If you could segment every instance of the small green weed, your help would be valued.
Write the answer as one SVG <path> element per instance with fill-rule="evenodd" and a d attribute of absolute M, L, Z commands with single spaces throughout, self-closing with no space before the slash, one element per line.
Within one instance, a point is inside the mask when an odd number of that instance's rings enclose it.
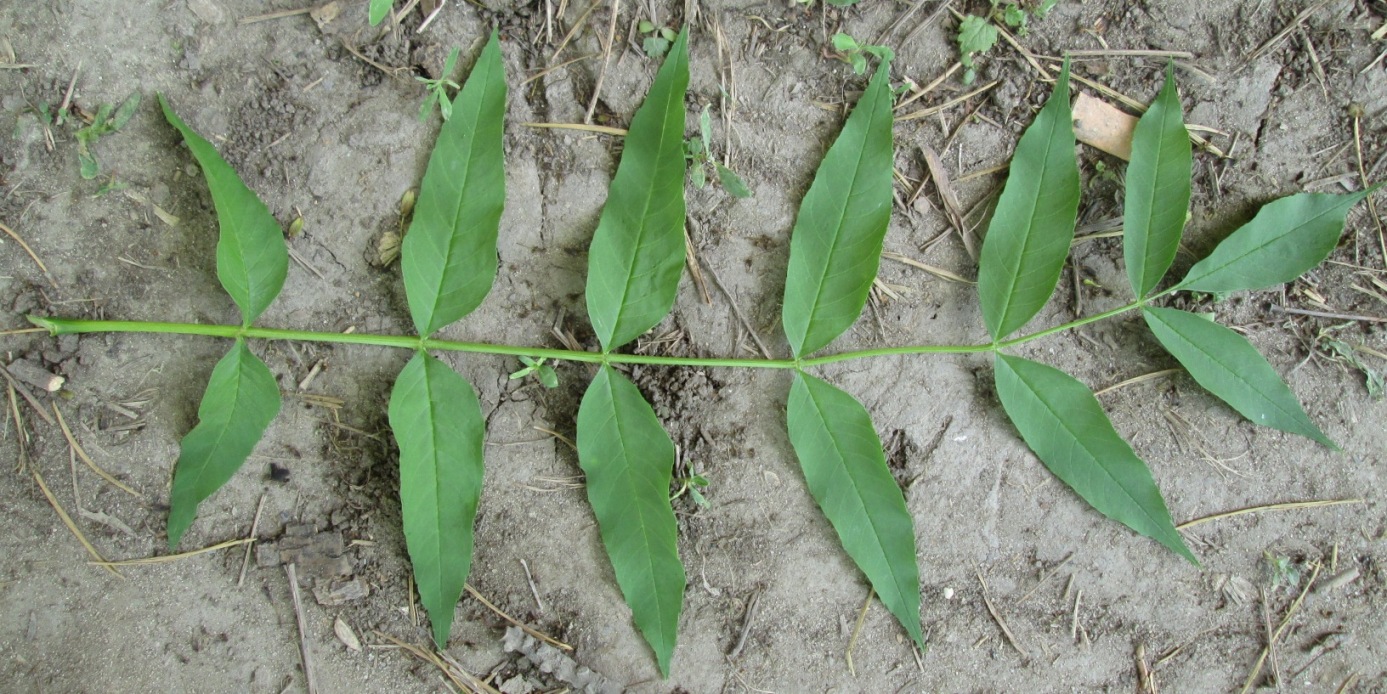
<path fill-rule="evenodd" d="M 534 358 L 522 355 L 517 358 L 524 364 L 523 368 L 511 373 L 508 378 L 513 381 L 533 374 L 545 388 L 552 389 L 558 386 L 557 374 L 551 365 L 546 363 L 546 357 Z"/>
<path fill-rule="evenodd" d="M 748 198 L 753 194 L 738 174 L 716 160 L 711 153 L 711 122 L 709 106 L 705 106 L 701 112 L 699 121 L 700 127 L 698 135 L 684 141 L 685 156 L 689 163 L 691 180 L 698 189 L 704 189 L 709 182 L 708 169 L 714 170 L 722 187 L 730 194 L 738 198 Z"/>
<path fill-rule="evenodd" d="M 994 46 L 1000 35 L 993 21 L 999 21 L 1016 30 L 1023 35 L 1028 31 L 1030 18 L 1043 19 L 1059 0 L 991 0 L 991 10 L 984 16 L 970 14 L 965 16 L 960 24 L 957 39 L 961 55 L 960 60 L 965 70 L 962 80 L 964 84 L 972 84 L 976 79 L 975 57 L 986 53 Z"/>
<path fill-rule="evenodd" d="M 880 60 L 889 62 L 894 59 L 894 52 L 886 46 L 870 45 L 863 45 L 851 36 L 845 33 L 837 33 L 832 38 L 832 45 L 844 61 L 851 65 L 854 73 L 860 75 L 865 73 L 868 67 L 867 55 L 873 56 Z"/>
<path fill-rule="evenodd" d="M 126 125 L 138 108 L 141 101 L 141 95 L 137 92 L 132 94 L 117 108 L 110 104 L 101 104 L 91 122 L 75 132 L 81 177 L 88 180 L 96 178 L 100 172 L 100 166 L 91 149 L 92 145 L 101 137 L 115 132 Z"/>
<path fill-rule="evenodd" d="M 1263 557 L 1263 565 L 1266 581 L 1273 591 L 1282 587 L 1293 588 L 1299 585 L 1302 575 L 1301 568 L 1293 558 L 1289 556 L 1267 551 Z"/>
<path fill-rule="evenodd" d="M 1375 400 L 1381 400 L 1387 393 L 1387 385 L 1382 374 L 1363 361 L 1359 356 L 1359 351 L 1352 345 L 1344 341 L 1330 336 L 1338 328 L 1327 328 L 1319 334 L 1318 341 L 1322 349 L 1329 354 L 1331 359 L 1344 363 L 1362 373 L 1364 377 L 1364 384 L 1370 397 Z"/>
<path fill-rule="evenodd" d="M 710 485 L 709 479 L 690 468 L 686 476 L 675 477 L 674 483 L 680 486 L 677 491 L 670 496 L 670 502 L 675 501 L 687 493 L 697 506 L 708 509 L 710 505 L 702 491 Z"/>
<path fill-rule="evenodd" d="M 660 59 L 667 55 L 671 46 L 677 38 L 678 33 L 670 27 L 658 27 L 648 20 L 641 20 L 638 25 L 638 31 L 643 36 L 642 48 L 648 57 Z"/>
<path fill-rule="evenodd" d="M 998 17 L 1010 27 L 1015 29 L 1022 35 L 1027 34 L 1029 18 L 1033 16 L 1037 19 L 1042 19 L 1058 4 L 1058 0 L 1000 0 L 992 0 L 994 16 Z"/>
<path fill-rule="evenodd" d="M 431 78 L 416 76 L 415 79 L 423 84 L 427 93 L 426 97 L 420 108 L 419 115 L 419 121 L 426 120 L 436 103 L 444 121 L 448 121 L 452 114 L 453 103 L 448 93 L 448 89 L 456 90 L 460 89 L 460 85 L 448 77 L 453 71 L 460 52 L 460 48 L 454 47 L 450 52 L 445 62 L 443 69 L 438 78 Z"/>
<path fill-rule="evenodd" d="M 61 126 L 66 122 L 67 116 L 67 112 L 62 110 L 56 109 L 46 101 L 42 101 L 34 110 L 41 123 L 47 126 Z"/>

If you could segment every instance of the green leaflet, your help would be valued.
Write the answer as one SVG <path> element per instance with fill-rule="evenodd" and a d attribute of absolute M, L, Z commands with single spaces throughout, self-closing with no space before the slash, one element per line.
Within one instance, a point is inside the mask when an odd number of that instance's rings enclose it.
<path fill-rule="evenodd" d="M 497 32 L 493 31 L 469 77 L 453 103 L 453 116 L 443 123 L 417 197 L 412 222 L 401 246 L 402 271 L 412 319 L 420 335 L 426 337 L 474 310 L 488 294 L 496 274 L 498 229 L 505 201 L 505 174 L 502 136 L 507 91 Z"/>
<path fill-rule="evenodd" d="M 736 198 L 745 199 L 753 196 L 752 192 L 739 175 L 719 162 L 713 162 L 718 175 L 720 184 L 728 193 Z"/>
<path fill-rule="evenodd" d="M 590 247 L 586 297 L 591 323 L 605 351 L 612 351 L 650 329 L 666 315 L 673 305 L 685 257 L 684 140 L 685 113 L 684 98 L 689 78 L 686 28 L 680 33 L 658 73 L 645 101 L 632 118 L 621 159 Z"/>
<path fill-rule="evenodd" d="M 991 337 L 999 341 L 1029 321 L 1044 306 L 1055 289 L 1074 234 L 1080 191 L 1068 87 L 1068 64 L 1067 60 L 1050 99 L 1018 142 L 1010 167 L 1010 172 L 981 248 L 978 287 L 982 313 Z"/>
<path fill-rule="evenodd" d="M 1379 188 L 1380 184 L 1367 190 L 1345 195 L 1301 193 L 1281 198 L 1262 207 L 1252 220 L 1235 231 L 1220 243 L 1209 256 L 1194 265 L 1179 285 L 1180 289 L 1213 293 L 1259 289 L 1291 281 L 1322 262 L 1337 245 L 1349 208 Z"/>
<path fill-rule="evenodd" d="M 432 623 L 434 641 L 440 649 L 447 645 L 455 608 L 470 570 L 473 542 L 473 526 L 482 486 L 484 424 L 478 400 L 470 384 L 443 362 L 420 351 L 402 370 L 392 391 L 388 411 L 389 422 L 400 449 L 400 490 L 403 528 L 420 599 Z"/>
<path fill-rule="evenodd" d="M 1183 122 L 1181 106 L 1175 82 L 1172 63 L 1167 69 L 1165 84 L 1155 101 L 1137 124 L 1133 140 L 1131 161 L 1127 168 L 1124 203 L 1124 253 L 1127 272 L 1137 298 L 1145 297 L 1156 287 L 1173 262 L 1185 223 L 1191 195 L 1191 144 Z"/>
<path fill-rule="evenodd" d="M 859 317 L 878 269 L 883 240 L 888 228 L 892 201 L 893 146 L 889 60 L 882 60 L 868 87 L 822 161 L 800 207 L 793 232 L 781 320 L 794 355 L 798 358 L 820 349 L 837 337 Z"/>
<path fill-rule="evenodd" d="M 617 580 L 637 625 L 655 653 L 663 676 L 668 677 L 686 580 L 677 549 L 677 525 L 669 499 L 675 456 L 674 445 L 638 389 L 621 374 L 604 364 L 582 398 L 577 420 L 577 445 L 580 464 L 586 475 L 587 493 Z"/>
<path fill-rule="evenodd" d="M 393 0 L 370 0 L 369 11 L 369 19 L 370 25 L 375 26 L 379 24 L 389 13 L 393 4 Z"/>
<path fill-rule="evenodd" d="M 174 549 L 195 518 L 197 506 L 227 482 L 247 459 L 280 409 L 281 400 L 277 382 L 264 363 L 250 352 L 243 340 L 238 339 L 228 354 L 214 367 L 198 411 L 199 423 L 181 440 L 181 452 L 176 464 L 170 496 L 168 535 L 170 550 Z"/>
<path fill-rule="evenodd" d="M 913 523 L 901 492 L 887 466 L 878 437 L 866 409 L 848 393 L 803 372 L 797 372 L 787 403 L 788 434 L 804 473 L 810 491 L 839 536 L 842 545 L 870 581 L 878 597 L 905 628 L 918 647 L 925 648 L 920 623 L 920 590 Z"/>
<path fill-rule="evenodd" d="M 1175 528 L 1165 504 L 1146 465 L 1116 432 L 1093 394 L 1078 380 L 1052 367 L 999 353 L 996 357 L 995 376 L 998 395 L 1007 414 L 1029 446 L 1052 473 L 1066 483 L 1098 511 L 1144 535 L 1151 537 L 1191 562 L 1198 563 Z"/>
<path fill-rule="evenodd" d="M 179 131 L 202 169 L 216 209 L 220 230 L 217 248 L 217 275 L 222 285 L 240 309 L 246 328 L 254 322 L 280 292 L 287 274 L 288 256 L 282 229 L 264 204 L 243 182 L 209 142 L 182 122 L 162 95 L 158 96 L 166 120 Z"/>
<path fill-rule="evenodd" d="M 1147 307 L 1143 312 L 1146 322 L 1161 343 L 1189 372 L 1200 385 L 1255 423 L 1306 437 L 1337 450 L 1337 446 L 1313 423 L 1273 368 L 1245 338 L 1223 326 L 1197 315 L 1174 309 Z"/>

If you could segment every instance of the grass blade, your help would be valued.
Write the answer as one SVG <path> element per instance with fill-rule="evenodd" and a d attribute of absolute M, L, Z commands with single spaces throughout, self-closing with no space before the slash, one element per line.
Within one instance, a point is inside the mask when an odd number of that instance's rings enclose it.
<path fill-rule="evenodd" d="M 577 444 L 580 464 L 586 475 L 587 493 L 617 579 L 639 629 L 655 653 L 662 676 L 668 677 L 686 580 L 677 549 L 677 525 L 669 499 L 675 456 L 674 445 L 640 392 L 629 380 L 608 366 L 602 366 L 584 396 L 577 416 Z"/>
<path fill-rule="evenodd" d="M 1252 220 L 1235 231 L 1218 245 L 1210 255 L 1193 266 L 1178 287 L 1185 290 L 1215 293 L 1260 289 L 1291 281 L 1323 261 L 1336 246 L 1349 209 L 1378 188 L 1380 184 L 1367 190 L 1345 195 L 1301 193 L 1281 198 L 1262 207 Z"/>
<path fill-rule="evenodd" d="M 590 248 L 586 298 L 591 322 L 605 352 L 610 351 L 634 339 L 660 321 L 673 306 L 685 257 L 684 139 L 685 113 L 684 99 L 689 79 L 686 29 L 680 32 L 652 85 L 644 103 L 633 116 L 620 162 Z"/>
<path fill-rule="evenodd" d="M 390 400 L 387 417 L 400 449 L 400 491 L 403 527 L 420 599 L 430 619 L 435 643 L 441 648 L 447 644 L 456 604 L 463 591 L 470 569 L 473 545 L 473 526 L 482 486 L 484 425 L 479 402 L 470 384 L 443 362 L 422 352 L 410 360 L 397 379 Z"/>
<path fill-rule="evenodd" d="M 811 493 L 835 529 L 845 550 L 868 578 L 878 596 L 919 647 L 924 648 L 920 622 L 920 590 L 913 524 L 902 494 L 886 464 L 881 445 L 866 409 L 851 395 L 815 377 L 797 371 L 787 404 L 788 432 Z"/>
<path fill-rule="evenodd" d="M 223 486 L 244 463 L 280 409 L 281 399 L 276 380 L 261 360 L 252 354 L 242 340 L 237 340 L 228 354 L 214 367 L 198 411 L 199 422 L 182 440 L 171 489 L 168 528 L 169 548 L 174 550 L 194 519 L 198 504 Z"/>
<path fill-rule="evenodd" d="M 1173 262 L 1186 221 L 1191 194 L 1192 151 L 1175 82 L 1172 63 L 1167 69 L 1165 84 L 1155 101 L 1138 122 L 1133 138 L 1131 163 L 1127 166 L 1124 205 L 1124 250 L 1126 269 L 1136 297 L 1144 297 L 1156 287 Z"/>
<path fill-rule="evenodd" d="M 1089 389 L 1072 377 L 1052 367 L 1016 357 L 998 354 L 995 363 L 996 389 L 1007 414 L 1029 446 L 1052 473 L 1061 479 L 1099 512 L 1155 540 L 1191 562 L 1198 563 L 1178 533 L 1148 467 L 1119 436 Z"/>
<path fill-rule="evenodd" d="M 1266 359 L 1241 335 L 1209 319 L 1180 310 L 1149 307 L 1143 311 L 1146 322 L 1161 343 L 1187 370 L 1198 383 L 1254 423 L 1307 437 L 1333 449 L 1338 448 L 1310 419 L 1289 389 Z"/>
<path fill-rule="evenodd" d="M 425 337 L 468 314 L 482 302 L 493 284 L 497 263 L 497 237 L 505 200 L 503 128 L 507 92 L 498 36 L 494 30 L 463 87 L 454 101 L 453 117 L 444 121 L 420 187 L 410 228 L 401 245 L 402 272 L 412 319 L 420 335 Z"/>
<path fill-rule="evenodd" d="M 1075 157 L 1068 80 L 1067 61 L 1049 100 L 1019 140 L 1010 167 L 1010 172 L 981 248 L 978 284 L 981 307 L 986 326 L 993 339 L 999 341 L 1032 319 L 1053 294 L 1073 238 L 1080 193 L 1080 181 Z"/>
<path fill-rule="evenodd" d="M 799 209 L 793 232 L 781 320 L 795 357 L 815 352 L 836 338 L 859 317 L 876 274 L 891 211 L 893 154 L 889 61 L 883 60 L 834 144 L 829 148 Z"/>
<path fill-rule="evenodd" d="M 263 202 L 249 189 L 209 142 L 183 123 L 161 93 L 158 98 L 167 121 L 179 131 L 201 167 L 214 203 L 220 228 L 217 250 L 217 275 L 222 285 L 241 310 L 243 326 L 250 326 L 279 294 L 287 275 L 288 255 L 282 229 Z"/>

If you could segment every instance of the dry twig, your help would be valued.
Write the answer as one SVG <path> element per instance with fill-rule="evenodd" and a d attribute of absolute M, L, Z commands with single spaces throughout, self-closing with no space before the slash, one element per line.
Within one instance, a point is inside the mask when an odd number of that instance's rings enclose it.
<path fill-rule="evenodd" d="M 47 500 L 57 513 L 64 524 L 91 556 L 95 558 L 106 571 L 119 578 L 125 578 L 112 566 L 106 565 L 105 559 L 95 547 L 89 541 L 54 496 L 37 470 L 31 468 L 30 471 L 32 476 Z"/>
<path fill-rule="evenodd" d="M 519 125 L 533 128 L 546 129 L 565 129 L 587 131 L 623 137 L 627 135 L 627 130 L 619 128 L 604 126 L 586 124 L 552 123 L 524 122 Z"/>
<path fill-rule="evenodd" d="M 1358 498 L 1351 499 L 1327 500 L 1281 503 L 1245 508 L 1211 515 L 1187 521 L 1176 526 L 1177 530 L 1185 530 L 1204 523 L 1256 512 L 1266 511 L 1289 510 L 1349 504 L 1364 503 L 1366 499 Z"/>
<path fill-rule="evenodd" d="M 1000 628 L 1006 640 L 1022 657 L 1024 661 L 1029 661 L 1030 656 L 1021 646 L 1004 619 L 991 600 L 987 584 L 980 572 L 976 572 L 975 575 L 981 586 L 983 601 L 988 612 Z"/>
<path fill-rule="evenodd" d="M 151 565 L 174 562 L 200 555 L 242 545 L 249 545 L 255 542 L 255 538 L 242 538 L 226 541 L 209 546 L 181 553 L 134 559 L 115 561 L 92 561 L 87 563 L 92 565 L 110 567 Z"/>
<path fill-rule="evenodd" d="M 846 663 L 850 674 L 856 678 L 856 673 L 853 658 L 853 652 L 857 641 L 860 635 L 868 610 L 875 595 L 874 589 L 869 589 L 869 593 L 860 610 L 846 650 L 845 657 Z"/>
<path fill-rule="evenodd" d="M 606 72 L 614 47 L 615 31 L 620 8 L 620 0 L 611 0 L 611 15 L 607 40 L 604 46 L 603 57 L 591 98 L 585 115 L 584 124 L 591 124 L 591 123 L 604 81 Z"/>
<path fill-rule="evenodd" d="M 558 640 L 527 625 L 516 619 L 500 609 L 488 600 L 469 584 L 465 584 L 466 591 L 483 605 L 506 621 L 512 624 L 531 636 L 567 652 L 571 652 L 575 649 L 570 645 Z"/>
<path fill-rule="evenodd" d="M 17 242 L 54 286 L 58 286 L 56 282 L 52 277 L 47 267 L 39 258 L 33 250 L 19 234 L 5 224 L 0 223 L 0 230 Z"/>
<path fill-rule="evenodd" d="M 285 570 L 288 578 L 290 590 L 300 637 L 299 642 L 303 668 L 305 676 L 305 686 L 308 694 L 316 694 L 317 690 L 307 628 L 296 573 L 295 564 L 291 562 L 285 565 Z"/>
<path fill-rule="evenodd" d="M 66 422 L 59 407 L 53 402 L 53 409 L 62 432 L 69 445 L 78 456 L 92 471 L 116 487 L 137 498 L 143 500 L 143 495 L 121 482 L 109 473 L 94 463 L 84 450 L 77 442 Z"/>
<path fill-rule="evenodd" d="M 256 510 L 247 540 L 243 561 L 238 578 L 237 585 L 239 587 L 243 586 L 246 577 L 251 556 L 258 529 L 258 525 L 264 505 L 267 494 L 262 493 Z"/>
<path fill-rule="evenodd" d="M 1260 675 L 1269 657 L 1283 633 L 1298 610 L 1315 582 L 1322 568 L 1321 564 L 1316 561 L 1311 575 L 1303 590 L 1291 604 L 1277 629 L 1270 633 L 1269 640 L 1250 672 L 1239 694 L 1246 694 L 1251 691 L 1257 679 Z"/>

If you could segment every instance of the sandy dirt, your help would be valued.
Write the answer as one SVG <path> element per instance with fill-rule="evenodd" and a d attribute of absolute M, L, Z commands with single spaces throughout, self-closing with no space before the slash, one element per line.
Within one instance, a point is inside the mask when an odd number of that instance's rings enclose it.
<path fill-rule="evenodd" d="M 1368 395 L 1364 374 L 1326 351 L 1326 338 L 1378 351 L 1358 354 L 1365 366 L 1387 372 L 1387 278 L 1374 220 L 1358 205 L 1331 262 L 1278 290 L 1236 296 L 1212 309 L 1261 348 L 1341 451 L 1249 424 L 1182 375 L 1160 375 L 1101 396 L 1117 428 L 1149 463 L 1178 522 L 1279 502 L 1358 499 L 1356 504 L 1266 511 L 1206 522 L 1184 532 L 1203 565 L 1196 567 L 1095 513 L 1043 468 L 1002 415 L 983 357 L 889 358 L 822 370 L 870 409 L 915 519 L 928 650 L 918 654 L 881 604 L 868 604 L 848 667 L 847 653 L 869 589 L 809 496 L 784 431 L 784 373 L 640 368 L 633 374 L 681 448 L 682 464 L 710 478 L 707 509 L 679 499 L 680 551 L 690 579 L 670 679 L 663 681 L 620 596 L 582 489 L 570 438 L 588 367 L 563 365 L 557 390 L 506 377 L 520 365 L 502 357 L 444 357 L 477 387 L 489 425 L 472 585 L 503 611 L 573 646 L 572 660 L 631 692 L 1239 691 L 1283 620 L 1256 686 L 1320 692 L 1387 692 L 1387 404 Z M 305 14 L 244 24 L 244 18 L 304 3 L 206 0 L 0 2 L 0 165 L 0 220 L 32 246 L 47 275 L 7 236 L 0 251 L 0 299 L 7 328 L 25 328 L 24 313 L 231 323 L 238 318 L 214 277 L 215 216 L 198 168 L 154 104 L 159 91 L 218 148 L 285 226 L 303 217 L 285 290 L 259 323 L 323 331 L 409 332 L 398 267 L 379 264 L 378 240 L 398 228 L 400 197 L 418 184 L 439 120 L 416 118 L 423 92 L 413 75 L 436 75 L 452 45 L 469 67 L 491 25 L 501 28 L 510 93 L 506 132 L 509 201 L 501 228 L 499 279 L 486 302 L 445 337 L 557 347 L 556 330 L 595 346 L 582 306 L 587 247 L 621 148 L 620 138 L 522 125 L 582 122 L 600 69 L 609 5 L 491 0 L 449 3 L 423 34 L 416 14 L 391 33 L 367 28 L 364 0 L 321 25 Z M 297 561 L 312 669 L 321 692 L 449 692 L 440 671 L 391 645 L 427 643 L 427 621 L 413 607 L 399 517 L 395 450 L 383 416 L 391 381 L 408 354 L 368 347 L 286 343 L 253 345 L 278 378 L 286 406 L 245 468 L 202 508 L 183 549 L 248 537 L 258 508 L 257 543 L 111 574 L 94 565 L 42 493 L 35 473 L 104 557 L 162 555 L 171 469 L 222 341 L 167 335 L 3 336 L 5 365 L 21 360 L 67 378 L 61 392 L 7 402 L 0 453 L 0 688 L 14 692 L 304 692 L 298 622 L 282 560 Z M 827 53 L 835 30 L 897 48 L 894 77 L 928 85 L 956 62 L 956 20 L 933 3 L 868 0 L 849 10 L 773 0 L 622 5 L 594 122 L 624 128 L 656 70 L 632 28 L 638 20 L 693 27 L 689 116 L 712 104 L 715 148 L 756 192 L 751 200 L 689 187 L 689 229 L 712 303 L 686 278 L 672 314 L 640 347 L 658 353 L 752 356 L 751 327 L 775 356 L 788 353 L 778 322 L 790 226 L 816 165 L 866 81 Z M 1387 21 L 1381 0 L 1066 0 L 1018 43 L 1041 60 L 1073 50 L 1132 49 L 1188 52 L 1178 73 L 1189 121 L 1231 158 L 1197 152 L 1192 220 L 1177 273 L 1269 200 L 1295 191 L 1358 191 L 1359 148 L 1371 181 L 1387 177 L 1387 43 L 1369 36 Z M 1015 141 L 1049 90 L 1019 50 L 1003 44 L 982 60 L 977 84 L 997 86 L 897 128 L 898 201 L 886 249 L 970 278 L 976 269 L 944 215 L 920 148 L 937 150 L 966 210 L 992 196 Z M 973 288 L 886 260 L 880 279 L 896 288 L 830 349 L 979 342 L 985 337 Z M 1136 320 L 1122 317 L 1027 345 L 1020 353 L 1066 369 L 1096 389 L 1174 366 Z M 570 685 L 504 645 L 505 620 L 465 595 L 446 654 L 502 692 L 563 691 Z M 1037 327 L 1127 303 L 1118 239 L 1082 242 Z M 74 124 L 47 125 L 37 111 L 57 108 L 74 77 L 68 119 L 139 92 L 145 101 L 126 128 L 93 144 L 102 174 L 80 178 Z M 1076 73 L 1145 102 L 1158 90 L 1165 58 L 1105 55 L 1076 62 Z M 1120 161 L 1082 146 L 1087 234 L 1120 215 Z M 54 405 L 91 458 L 134 492 L 126 493 L 72 460 Z M 970 90 L 950 76 L 915 105 L 938 106 Z M 1278 313 L 1273 307 L 1377 317 L 1377 322 Z M 333 631 L 339 619 L 365 646 L 350 651 Z"/>

